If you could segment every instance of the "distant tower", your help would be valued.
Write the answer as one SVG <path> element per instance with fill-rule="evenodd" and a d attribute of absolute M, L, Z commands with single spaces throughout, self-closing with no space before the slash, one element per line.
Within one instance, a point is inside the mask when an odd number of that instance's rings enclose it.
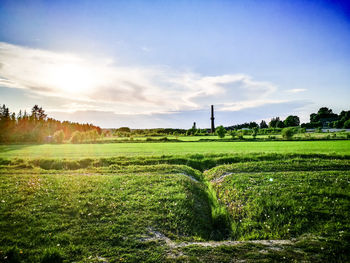
<path fill-rule="evenodd" d="M 214 118 L 215 120 L 214 115 L 214 105 L 211 105 L 211 119 L 210 117 L 211 121 L 211 133 L 214 133 L 215 131 Z"/>

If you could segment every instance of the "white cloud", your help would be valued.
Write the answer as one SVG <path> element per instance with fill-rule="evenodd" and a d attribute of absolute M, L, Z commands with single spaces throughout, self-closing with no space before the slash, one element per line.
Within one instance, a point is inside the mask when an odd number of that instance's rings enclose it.
<path fill-rule="evenodd" d="M 286 92 L 291 93 L 297 93 L 304 92 L 308 89 L 289 89 L 291 90 L 286 90 Z"/>
<path fill-rule="evenodd" d="M 229 103 L 222 105 L 220 105 L 219 110 L 224 111 L 239 111 L 243 109 L 246 109 L 258 107 L 269 104 L 280 104 L 288 102 L 287 100 L 252 100 L 248 101 L 243 101 L 235 103 Z"/>
<path fill-rule="evenodd" d="M 273 103 L 281 103 L 281 100 L 272 100 L 269 96 L 273 94 L 277 88 L 269 82 L 257 81 L 245 74 L 228 74 L 216 76 L 205 76 L 192 72 L 178 72 L 167 67 L 127 67 L 115 64 L 112 59 L 101 59 L 84 57 L 74 54 L 55 52 L 18 46 L 0 42 L 0 85 L 11 88 L 25 89 L 32 94 L 62 98 L 62 109 L 51 109 L 69 112 L 86 109 L 86 110 L 107 111 L 126 114 L 137 114 L 162 113 L 206 108 L 211 104 L 222 105 L 218 109 L 236 111 L 247 108 L 251 108 Z"/>

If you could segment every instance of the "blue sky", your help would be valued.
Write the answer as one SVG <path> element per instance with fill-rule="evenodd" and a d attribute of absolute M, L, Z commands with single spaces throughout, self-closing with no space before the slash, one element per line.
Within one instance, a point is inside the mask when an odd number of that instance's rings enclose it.
<path fill-rule="evenodd" d="M 93 123 L 105 127 L 129 126 L 133 128 L 172 127 L 189 128 L 195 120 L 200 127 L 210 127 L 209 116 L 210 105 L 214 103 L 216 110 L 216 124 L 231 125 L 248 121 L 268 120 L 275 116 L 285 117 L 290 114 L 297 114 L 304 121 L 308 121 L 308 115 L 322 106 L 328 106 L 336 112 L 349 109 L 350 85 L 350 5 L 342 1 L 159 1 L 10 1 L 0 0 L 0 103 L 6 103 L 12 110 L 29 109 L 35 104 L 39 104 L 52 116 L 59 119 Z"/>

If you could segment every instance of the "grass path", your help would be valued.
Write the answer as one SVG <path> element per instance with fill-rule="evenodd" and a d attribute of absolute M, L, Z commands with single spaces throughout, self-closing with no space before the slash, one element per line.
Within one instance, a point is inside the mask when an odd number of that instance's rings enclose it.
<path fill-rule="evenodd" d="M 230 246 L 234 246 L 251 243 L 252 244 L 258 244 L 266 246 L 266 248 L 273 249 L 281 246 L 288 245 L 292 245 L 296 240 L 260 240 L 238 241 L 227 240 L 223 241 L 212 241 L 190 242 L 175 242 L 160 232 L 149 228 L 149 233 L 153 236 L 141 239 L 145 242 L 154 241 L 161 241 L 165 242 L 168 247 L 173 248 L 179 248 L 191 246 L 196 245 L 194 246 L 209 247 Z"/>

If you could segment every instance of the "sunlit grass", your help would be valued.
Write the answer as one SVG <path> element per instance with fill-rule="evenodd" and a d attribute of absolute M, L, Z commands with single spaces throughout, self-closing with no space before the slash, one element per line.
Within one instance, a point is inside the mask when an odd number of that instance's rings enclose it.
<path fill-rule="evenodd" d="M 339 154 L 341 155 L 350 154 L 350 140 L 346 141 L 295 141 L 247 142 L 207 142 L 159 143 L 122 143 L 100 144 L 67 144 L 19 145 L 0 145 L 0 158 L 43 158 L 93 158 L 117 156 L 159 155 L 198 154 L 228 153 L 233 154 L 262 153 L 312 153 Z"/>
<path fill-rule="evenodd" d="M 24 262 L 90 262 L 111 262 L 230 262 L 234 260 L 257 261 L 298 261 L 315 262 L 344 261 L 348 259 L 345 252 L 349 245 L 350 191 L 349 155 L 331 154 L 252 154 L 230 154 L 154 156 L 145 155 L 82 159 L 32 159 L 0 159 L 0 261 L 14 255 Z M 248 240 L 281 239 L 293 242 L 287 246 L 267 246 L 260 243 L 231 245 L 227 243 L 219 243 L 214 247 L 200 245 L 213 244 L 213 240 Z"/>
<path fill-rule="evenodd" d="M 28 262 L 39 262 L 45 250 L 52 249 L 58 250 L 68 261 L 97 256 L 111 257 L 115 260 L 126 260 L 141 261 L 148 258 L 152 259 L 152 253 L 157 252 L 158 257 L 163 258 L 162 252 L 164 248 L 152 246 L 152 250 L 142 242 L 142 237 L 150 236 L 149 229 L 160 231 L 173 239 L 201 239 L 209 238 L 211 231 L 211 223 L 210 208 L 205 191 L 202 185 L 192 180 L 179 172 L 171 173 L 171 167 L 162 166 L 152 172 L 135 172 L 131 174 L 126 169 L 122 172 L 105 175 L 83 170 L 75 173 L 56 173 L 46 174 L 23 170 L 11 175 L 5 174 L 0 175 L 1 198 L 0 202 L 0 250 L 5 251 L 15 245 L 24 253 L 20 256 Z"/>

